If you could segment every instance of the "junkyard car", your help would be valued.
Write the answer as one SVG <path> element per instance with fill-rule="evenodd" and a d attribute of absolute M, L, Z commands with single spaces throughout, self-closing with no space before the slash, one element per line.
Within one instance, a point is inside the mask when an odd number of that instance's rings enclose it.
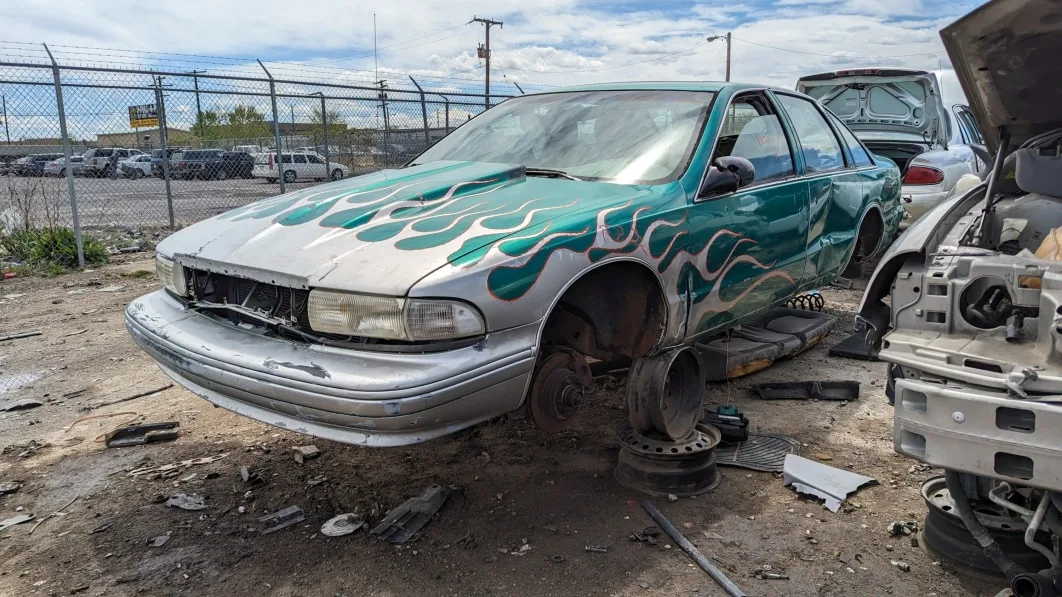
<path fill-rule="evenodd" d="M 845 122 L 870 150 L 894 161 L 900 168 L 903 181 L 902 196 L 905 212 L 903 228 L 954 193 L 966 190 L 968 186 L 959 182 L 964 176 L 978 173 L 985 166 L 975 149 L 985 142 L 968 106 L 954 103 L 949 109 L 943 100 L 936 74 L 926 71 L 871 68 L 839 71 L 803 77 L 797 81 L 796 89 L 819 100 Z"/>
<path fill-rule="evenodd" d="M 1062 68 L 1051 56 L 1062 41 L 1062 11 L 1057 3 L 1040 0 L 993 0 L 941 31 L 943 40 L 995 161 L 985 182 L 929 211 L 906 231 L 883 256 L 865 295 L 860 310 L 867 342 L 880 344 L 880 358 L 890 363 L 888 387 L 895 406 L 894 445 L 898 452 L 946 470 L 949 509 L 958 514 L 995 565 L 1012 580 L 1016 595 L 1056 595 L 1060 578 L 1058 567 L 1047 579 L 1015 565 L 1014 552 L 1041 558 L 1045 568 L 1057 557 L 1062 482 L 1062 274 L 1062 110 L 1056 96 Z M 985 530 L 993 518 L 1002 534 L 1018 531 L 1018 540 L 1005 545 Z M 989 509 L 975 510 L 970 500 L 986 504 Z M 1054 550 L 1043 535 L 1055 534 Z"/>
<path fill-rule="evenodd" d="M 886 159 L 874 158 L 843 124 L 808 97 L 789 91 L 731 84 L 649 83 L 583 87 L 510 99 L 469 122 L 403 167 L 289 193 L 230 211 L 180 231 L 158 244 L 157 266 L 165 289 L 137 299 L 127 307 L 126 324 L 135 341 L 176 381 L 215 404 L 279 427 L 346 442 L 384 446 L 426 441 L 519 408 L 528 400 L 557 401 L 537 415 L 558 413 L 581 394 L 588 372 L 585 358 L 626 362 L 698 339 L 709 339 L 803 290 L 829 283 L 850 260 L 873 253 L 896 233 L 901 217 L 899 169 Z"/>

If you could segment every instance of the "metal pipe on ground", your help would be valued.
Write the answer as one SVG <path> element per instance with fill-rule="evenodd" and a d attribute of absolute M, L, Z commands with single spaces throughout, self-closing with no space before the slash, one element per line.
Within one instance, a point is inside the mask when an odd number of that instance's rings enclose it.
<path fill-rule="evenodd" d="M 641 505 L 658 526 L 666 532 L 710 577 L 732 597 L 746 597 L 746 593 L 735 584 L 718 568 L 713 564 L 688 540 L 680 532 L 649 500 L 642 500 Z"/>

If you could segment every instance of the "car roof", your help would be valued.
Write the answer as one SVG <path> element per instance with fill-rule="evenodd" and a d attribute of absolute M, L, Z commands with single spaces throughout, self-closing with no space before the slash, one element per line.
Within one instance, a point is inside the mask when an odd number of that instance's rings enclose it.
<path fill-rule="evenodd" d="M 787 89 L 759 84 L 753 84 L 729 82 L 699 81 L 644 81 L 642 82 L 625 82 L 599 83 L 550 89 L 527 94 L 534 95 L 580 91 L 594 91 L 599 90 L 608 91 L 645 90 L 720 92 L 727 89 L 735 91 L 746 89 L 760 89 L 764 88 L 775 89 L 782 91 L 792 91 Z"/>

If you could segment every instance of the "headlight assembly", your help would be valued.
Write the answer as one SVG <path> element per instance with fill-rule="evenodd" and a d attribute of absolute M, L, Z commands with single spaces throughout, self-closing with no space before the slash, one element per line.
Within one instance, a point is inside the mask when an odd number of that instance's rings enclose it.
<path fill-rule="evenodd" d="M 185 297 L 189 295 L 187 280 L 184 267 L 170 259 L 162 255 L 156 255 L 156 270 L 159 278 L 165 288 L 179 296 Z"/>
<path fill-rule="evenodd" d="M 308 314 L 310 326 L 314 331 L 333 334 L 410 341 L 427 341 L 463 338 L 481 335 L 486 331 L 482 317 L 474 307 L 460 301 L 432 299 L 415 299 L 371 296 L 315 289 L 309 293 Z"/>

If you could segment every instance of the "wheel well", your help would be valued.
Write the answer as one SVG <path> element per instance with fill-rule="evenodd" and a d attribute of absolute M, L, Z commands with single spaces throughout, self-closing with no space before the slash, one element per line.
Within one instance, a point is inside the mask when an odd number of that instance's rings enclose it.
<path fill-rule="evenodd" d="M 621 363 L 627 363 L 650 352 L 660 344 L 665 333 L 667 322 L 667 308 L 662 289 L 654 272 L 645 266 L 631 261 L 609 263 L 584 274 L 567 289 L 550 312 L 545 324 L 541 338 L 543 352 L 551 348 L 569 348 L 597 360 Z"/>
<path fill-rule="evenodd" d="M 858 245 L 856 249 L 860 254 L 856 258 L 863 259 L 867 259 L 874 256 L 879 250 L 884 231 L 884 224 L 883 219 L 879 210 L 871 207 L 865 215 L 860 225 L 858 233 Z"/>

